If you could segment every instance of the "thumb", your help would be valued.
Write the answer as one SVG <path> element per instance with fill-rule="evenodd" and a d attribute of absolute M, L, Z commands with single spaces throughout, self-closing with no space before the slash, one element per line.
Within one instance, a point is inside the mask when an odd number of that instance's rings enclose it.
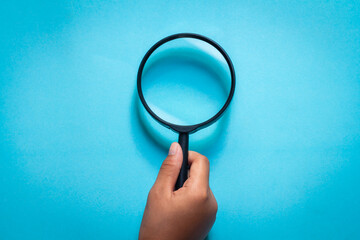
<path fill-rule="evenodd" d="M 175 142 L 171 144 L 167 158 L 163 162 L 154 185 L 157 188 L 167 191 L 173 191 L 175 186 L 176 181 L 178 177 L 182 163 L 182 151 L 181 146 L 177 143 Z"/>

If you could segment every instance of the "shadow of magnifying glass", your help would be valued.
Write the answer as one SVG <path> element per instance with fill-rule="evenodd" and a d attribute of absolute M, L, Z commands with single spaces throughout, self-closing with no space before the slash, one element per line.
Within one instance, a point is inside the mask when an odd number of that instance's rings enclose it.
<path fill-rule="evenodd" d="M 176 142 L 178 137 L 177 133 L 170 131 L 159 124 L 148 114 L 142 105 L 138 97 L 137 92 L 134 92 L 132 112 L 133 120 L 133 132 L 136 140 L 138 151 L 156 167 L 165 159 L 159 158 L 159 154 L 165 157 L 172 142 Z M 229 120 L 230 111 L 227 111 L 216 123 L 191 135 L 190 150 L 196 151 L 208 157 L 212 164 L 216 164 L 218 158 L 221 154 L 223 147 L 226 143 L 226 133 Z"/>
<path fill-rule="evenodd" d="M 132 116 L 135 118 L 133 122 L 133 132 L 135 135 L 138 149 L 141 154 L 152 163 L 158 167 L 163 160 L 159 155 L 165 155 L 171 143 L 177 140 L 178 134 L 164 127 L 157 122 L 147 113 L 140 100 L 135 90 L 133 99 Z M 171 61 L 175 59 L 178 61 L 184 61 L 197 67 L 208 73 L 211 77 L 206 80 L 217 81 L 216 85 L 219 87 L 216 89 L 226 96 L 229 92 L 230 80 L 228 74 L 226 62 L 219 64 L 219 58 L 214 57 L 214 53 L 209 59 L 209 52 L 200 51 L 196 48 L 192 49 L 168 49 L 159 54 L 149 62 L 144 70 L 145 75 L 149 69 L 156 67 L 165 61 Z M 190 136 L 190 149 L 201 153 L 207 156 L 213 165 L 222 151 L 224 144 L 226 144 L 226 129 L 228 125 L 230 108 L 228 109 L 218 121 L 212 125 L 195 133 Z M 199 84 L 204 88 L 206 94 L 206 88 L 203 81 Z M 199 88 L 199 86 L 188 84 L 192 87 Z"/>

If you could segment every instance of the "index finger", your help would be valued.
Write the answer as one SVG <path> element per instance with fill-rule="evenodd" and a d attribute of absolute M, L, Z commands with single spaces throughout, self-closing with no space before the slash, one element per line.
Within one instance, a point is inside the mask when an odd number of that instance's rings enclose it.
<path fill-rule="evenodd" d="M 190 171 L 189 176 L 195 184 L 200 184 L 200 186 L 209 187 L 209 163 L 208 158 L 201 154 L 193 151 L 189 151 L 188 154 L 188 162 L 190 167 Z"/>

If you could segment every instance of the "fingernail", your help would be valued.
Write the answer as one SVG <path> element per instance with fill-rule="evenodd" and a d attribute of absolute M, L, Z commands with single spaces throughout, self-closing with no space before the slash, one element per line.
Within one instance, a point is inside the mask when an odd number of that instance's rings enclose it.
<path fill-rule="evenodd" d="M 176 154 L 178 150 L 178 144 L 174 142 L 174 143 L 171 144 L 168 155 L 176 155 Z"/>

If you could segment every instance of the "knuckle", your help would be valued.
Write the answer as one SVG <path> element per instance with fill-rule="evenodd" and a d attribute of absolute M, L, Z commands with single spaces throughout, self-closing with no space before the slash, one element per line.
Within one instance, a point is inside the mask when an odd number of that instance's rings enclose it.
<path fill-rule="evenodd" d="M 150 190 L 148 195 L 148 199 L 151 200 L 158 199 L 161 195 L 160 191 L 158 190 L 159 189 L 153 186 Z"/>
<path fill-rule="evenodd" d="M 217 214 L 218 208 L 218 204 L 211 190 L 209 188 L 207 189 L 198 189 L 194 195 L 194 198 L 196 202 L 199 206 L 203 206 L 206 210 L 206 212 L 213 216 L 214 216 Z"/>
<path fill-rule="evenodd" d="M 197 190 L 196 197 L 195 195 L 197 202 L 203 203 L 207 201 L 209 197 L 209 194 L 207 190 L 206 191 L 204 190 L 199 190 L 198 192 Z"/>
<path fill-rule="evenodd" d="M 199 157 L 199 160 L 202 164 L 207 165 L 209 165 L 209 161 L 207 157 L 202 155 Z"/>
<path fill-rule="evenodd" d="M 210 208 L 212 213 L 215 214 L 217 213 L 218 209 L 218 204 L 215 198 L 214 198 L 212 202 L 211 203 Z"/>

